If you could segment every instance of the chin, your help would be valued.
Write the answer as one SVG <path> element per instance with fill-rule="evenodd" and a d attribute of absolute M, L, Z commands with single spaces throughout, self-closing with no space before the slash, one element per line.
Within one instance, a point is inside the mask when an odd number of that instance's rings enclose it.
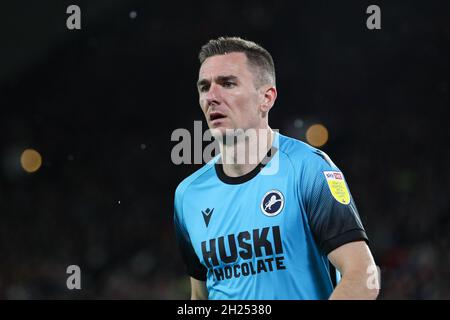
<path fill-rule="evenodd" d="M 211 135 L 216 139 L 221 138 L 225 136 L 226 136 L 226 130 L 229 128 L 223 127 L 216 127 L 214 128 L 210 128 Z"/>
<path fill-rule="evenodd" d="M 216 126 L 218 127 L 210 128 L 211 135 L 215 138 L 213 139 L 221 141 L 226 141 L 227 137 L 233 137 L 235 136 L 235 132 L 234 128 L 230 128 L 223 126 Z"/>

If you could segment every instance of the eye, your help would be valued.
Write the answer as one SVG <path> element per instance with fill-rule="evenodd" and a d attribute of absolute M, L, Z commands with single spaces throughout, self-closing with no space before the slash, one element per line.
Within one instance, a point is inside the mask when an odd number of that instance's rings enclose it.
<path fill-rule="evenodd" d="M 235 86 L 235 83 L 230 81 L 226 81 L 223 83 L 223 87 L 227 88 L 231 88 Z"/>
<path fill-rule="evenodd" d="M 205 86 L 200 86 L 199 91 L 202 92 L 207 92 L 209 88 L 209 86 L 203 85 Z"/>

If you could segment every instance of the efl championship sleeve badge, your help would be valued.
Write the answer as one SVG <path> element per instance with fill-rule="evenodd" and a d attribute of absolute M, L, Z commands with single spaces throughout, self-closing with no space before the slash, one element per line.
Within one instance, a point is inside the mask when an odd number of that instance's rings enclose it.
<path fill-rule="evenodd" d="M 343 176 L 342 172 L 332 171 L 323 171 L 330 190 L 334 198 L 340 203 L 346 205 L 350 203 L 350 194 Z"/>

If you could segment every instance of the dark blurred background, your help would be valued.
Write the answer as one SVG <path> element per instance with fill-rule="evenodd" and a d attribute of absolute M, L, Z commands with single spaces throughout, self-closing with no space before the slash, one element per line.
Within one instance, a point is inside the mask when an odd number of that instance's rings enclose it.
<path fill-rule="evenodd" d="M 271 52 L 275 60 L 279 97 L 270 115 L 271 127 L 305 141 L 307 128 L 316 122 L 324 125 L 330 134 L 326 144 L 321 147 L 344 172 L 371 240 L 371 248 L 382 273 L 381 299 L 450 299 L 450 273 L 449 128 L 446 110 L 449 106 L 450 74 L 450 1 L 325 1 L 273 2 L 247 1 L 240 3 L 208 1 L 185 2 L 129 0 L 48 1 L 3 1 L 0 5 L 0 299 L 176 299 L 189 297 L 188 280 L 175 243 L 172 223 L 174 190 L 180 181 L 201 165 L 174 165 L 171 160 L 171 134 L 177 127 L 193 131 L 193 120 L 202 120 L 195 86 L 198 70 L 197 54 L 200 46 L 212 38 L 224 35 L 239 36 L 258 42 Z M 25 171 L 20 159 L 25 149 L 35 149 L 42 157 L 42 165 L 31 173 Z M 82 289 L 69 291 L 66 286 L 66 266 L 78 264 L 82 272 Z M 366 9 L 372 3 L 381 7 L 382 30 L 368 30 Z M 71 3 L 81 6 L 81 30 L 68 30 L 66 9 Z"/>

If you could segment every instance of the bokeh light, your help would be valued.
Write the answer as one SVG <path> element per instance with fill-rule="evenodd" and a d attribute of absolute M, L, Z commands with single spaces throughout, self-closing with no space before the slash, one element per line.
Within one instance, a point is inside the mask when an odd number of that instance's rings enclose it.
<path fill-rule="evenodd" d="M 308 143 L 313 146 L 316 147 L 320 147 L 326 144 L 329 136 L 327 128 L 324 125 L 320 124 L 314 124 L 309 127 L 306 133 L 306 138 Z"/>
<path fill-rule="evenodd" d="M 33 149 L 26 149 L 22 154 L 20 160 L 22 167 L 26 172 L 31 173 L 36 172 L 41 167 L 42 163 L 42 158 L 39 152 Z"/>

